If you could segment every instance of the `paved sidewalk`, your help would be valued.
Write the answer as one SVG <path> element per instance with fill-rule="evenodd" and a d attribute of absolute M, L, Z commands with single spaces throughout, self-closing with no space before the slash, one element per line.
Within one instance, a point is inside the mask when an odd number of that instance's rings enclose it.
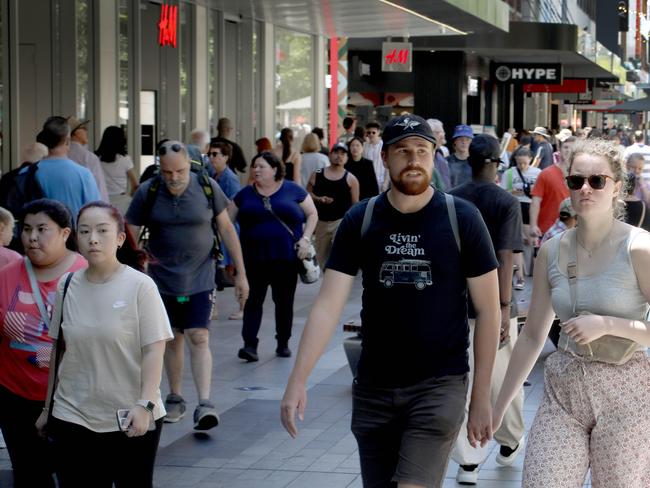
<path fill-rule="evenodd" d="M 279 403 L 294 360 L 277 358 L 275 352 L 273 305 L 268 296 L 260 336 L 259 363 L 246 363 L 235 357 L 241 344 L 241 321 L 228 321 L 227 317 L 237 308 L 231 291 L 227 290 L 218 295 L 218 319 L 212 323 L 211 348 L 214 354 L 213 396 L 221 418 L 220 426 L 205 433 L 192 432 L 192 413 L 197 401 L 187 357 L 182 392 L 188 403 L 187 416 L 176 424 L 164 424 L 155 475 L 155 486 L 160 488 L 177 487 L 208 488 L 226 487 L 233 488 L 362 488 L 356 443 L 350 431 L 352 377 L 341 345 L 347 334 L 339 327 L 310 378 L 306 416 L 297 439 L 291 439 L 281 426 L 279 419 Z M 488 488 L 512 488 L 520 486 L 523 455 L 519 457 L 512 467 L 499 467 L 494 460 L 496 450 L 493 442 L 492 452 L 480 472 L 478 486 Z M 317 285 L 299 285 L 296 297 L 294 334 L 290 346 L 295 353 L 309 308 L 318 289 Z M 533 386 L 526 388 L 525 419 L 529 428 L 540 400 L 543 389 L 540 360 L 529 379 Z M 341 323 L 351 319 L 358 320 L 361 298 L 361 287 L 358 279 L 341 318 Z M 0 487 L 12 486 L 6 450 L 0 450 Z M 444 487 L 458 486 L 455 482 L 457 467 L 452 461 L 449 467 Z M 554 349 L 547 345 L 542 359 Z M 164 377 L 163 396 L 169 391 Z"/>

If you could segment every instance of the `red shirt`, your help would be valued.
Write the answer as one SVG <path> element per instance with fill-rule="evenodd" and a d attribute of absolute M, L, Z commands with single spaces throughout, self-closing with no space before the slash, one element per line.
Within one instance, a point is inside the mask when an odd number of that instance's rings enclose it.
<path fill-rule="evenodd" d="M 33 297 L 28 275 L 23 260 L 5 266 L 0 274 L 0 385 L 17 395 L 30 400 L 44 401 L 47 391 L 49 364 L 53 341 L 48 335 L 48 328 L 41 318 L 38 307 Z M 38 282 L 44 304 L 51 319 L 59 278 L 46 282 Z M 74 263 L 67 271 L 73 271 L 87 267 L 87 261 L 79 254 Z"/>
<path fill-rule="evenodd" d="M 567 187 L 562 169 L 555 164 L 543 170 L 539 175 L 532 189 L 531 194 L 534 197 L 539 197 L 542 199 L 537 224 L 543 234 L 555 223 L 559 215 L 559 207 L 561 202 L 569 196 L 569 191 Z"/>

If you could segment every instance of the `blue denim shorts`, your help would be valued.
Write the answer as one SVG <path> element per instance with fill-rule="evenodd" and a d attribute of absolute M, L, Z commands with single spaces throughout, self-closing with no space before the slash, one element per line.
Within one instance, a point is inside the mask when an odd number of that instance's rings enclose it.
<path fill-rule="evenodd" d="M 353 406 L 351 428 L 358 442 L 362 477 L 364 487 L 391 487 L 403 482 L 430 487 L 440 487 L 445 476 L 451 451 L 463 421 L 468 384 L 468 376 L 464 374 L 432 378 L 406 388 L 379 388 L 361 385 L 355 380 L 353 387 Z"/>
<path fill-rule="evenodd" d="M 170 321 L 171 327 L 181 331 L 192 328 L 208 328 L 213 305 L 212 298 L 213 291 L 210 290 L 187 296 L 183 296 L 161 295 L 165 307 Z"/>

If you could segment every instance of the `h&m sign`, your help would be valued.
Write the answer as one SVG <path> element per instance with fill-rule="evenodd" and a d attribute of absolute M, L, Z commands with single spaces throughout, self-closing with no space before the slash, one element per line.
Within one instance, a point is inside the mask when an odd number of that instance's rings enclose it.
<path fill-rule="evenodd" d="M 412 72 L 412 43 L 408 42 L 382 42 L 382 72 Z"/>
<path fill-rule="evenodd" d="M 492 81 L 503 83 L 514 83 L 521 84 L 525 83 L 562 84 L 562 65 L 559 63 L 505 63 L 491 62 L 490 67 L 490 76 Z"/>

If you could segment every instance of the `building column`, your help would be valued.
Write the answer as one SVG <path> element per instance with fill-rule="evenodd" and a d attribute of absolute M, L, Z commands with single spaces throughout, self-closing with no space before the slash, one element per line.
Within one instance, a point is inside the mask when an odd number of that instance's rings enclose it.
<path fill-rule="evenodd" d="M 270 139 L 272 144 L 274 144 L 275 132 L 275 108 L 276 104 L 275 83 L 275 49 L 274 26 L 269 23 L 262 23 L 261 28 L 261 51 L 258 55 L 259 62 L 260 90 L 260 105 L 259 124 L 261 137 L 265 136 Z"/>
<path fill-rule="evenodd" d="M 326 90 L 325 86 L 326 60 L 325 56 L 327 43 L 325 38 L 321 36 L 312 36 L 312 53 L 313 59 L 312 74 L 313 78 L 312 89 L 312 127 L 321 127 L 327 135 L 328 130 L 325 126 L 327 119 Z M 331 110 L 337 110 L 337 106 L 329 108 Z M 328 140 L 328 144 L 331 145 Z"/>
<path fill-rule="evenodd" d="M 191 83 L 191 100 L 192 108 L 191 126 L 190 130 L 196 128 L 209 129 L 209 71 L 210 61 L 208 57 L 208 17 L 209 11 L 205 6 L 197 4 L 194 7 L 193 18 L 193 44 L 194 42 Z"/>
<path fill-rule="evenodd" d="M 254 145 L 254 88 L 253 43 L 254 21 L 251 17 L 241 20 L 240 27 L 240 43 L 241 47 L 240 54 L 241 58 L 240 60 L 239 97 L 238 104 L 240 108 L 238 118 L 239 129 L 238 142 L 248 160 L 251 156 Z"/>
<path fill-rule="evenodd" d="M 96 147 L 101 139 L 101 134 L 106 127 L 113 125 L 118 125 L 119 93 L 119 82 L 118 69 L 119 65 L 118 44 L 119 40 L 118 23 L 118 0 L 94 0 L 93 19 L 95 36 L 94 91 L 94 118 L 92 126 L 95 135 Z"/>

